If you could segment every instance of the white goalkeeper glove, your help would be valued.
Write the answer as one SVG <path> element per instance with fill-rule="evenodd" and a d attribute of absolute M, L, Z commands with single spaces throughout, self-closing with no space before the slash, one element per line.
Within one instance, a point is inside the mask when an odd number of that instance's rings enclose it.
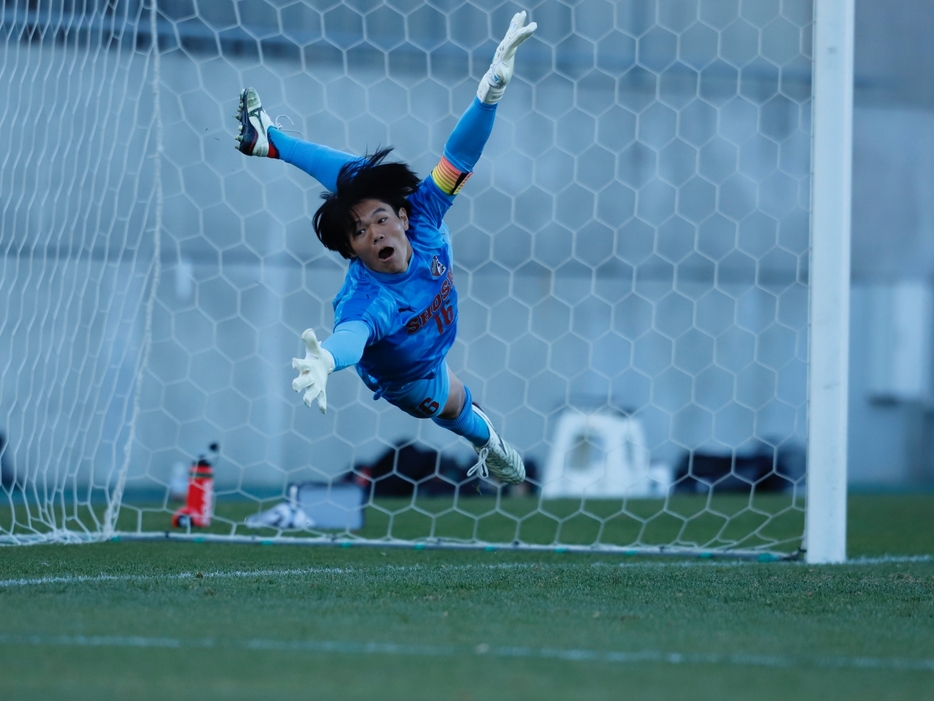
<path fill-rule="evenodd" d="M 525 26 L 526 12 L 522 11 L 514 15 L 505 36 L 497 48 L 491 65 L 479 84 L 477 94 L 482 103 L 493 104 L 499 101 L 504 93 L 505 87 L 512 77 L 514 68 L 515 54 L 518 46 L 531 36 L 537 27 L 535 21 Z"/>
<path fill-rule="evenodd" d="M 292 383 L 293 390 L 297 392 L 304 391 L 303 402 L 310 407 L 316 398 L 320 412 L 326 413 L 327 403 L 325 389 L 328 375 L 332 373 L 335 367 L 335 362 L 332 354 L 320 345 L 313 330 L 308 328 L 301 337 L 306 346 L 306 355 L 304 359 L 293 358 L 292 367 L 300 374 Z"/>

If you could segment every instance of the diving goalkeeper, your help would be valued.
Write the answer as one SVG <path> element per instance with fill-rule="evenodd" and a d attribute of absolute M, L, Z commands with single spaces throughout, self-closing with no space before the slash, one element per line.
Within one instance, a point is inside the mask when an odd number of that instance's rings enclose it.
<path fill-rule="evenodd" d="M 342 288 L 334 299 L 335 323 L 333 333 L 321 343 L 311 328 L 301 335 L 307 349 L 305 357 L 293 359 L 292 366 L 299 374 L 291 385 L 309 407 L 316 400 L 320 411 L 326 412 L 326 382 L 332 372 L 353 366 L 376 400 L 381 397 L 415 417 L 429 419 L 469 441 L 480 458 L 467 475 L 492 476 L 513 485 L 525 480 L 525 468 L 520 455 L 497 434 L 488 417 L 473 403 L 470 389 L 448 368 L 445 358 L 456 337 L 458 313 L 450 234 L 443 218 L 477 162 L 492 130 L 496 107 L 512 75 L 516 48 L 536 30 L 536 23 L 526 24 L 526 12 L 517 13 L 513 18 L 474 99 L 449 136 L 440 162 L 426 179 L 420 179 L 406 164 L 386 161 L 391 148 L 360 158 L 286 135 L 271 122 L 254 88 L 245 89 L 240 95 L 238 149 L 246 155 L 278 158 L 294 165 L 318 180 L 328 191 L 313 218 L 314 230 L 324 246 L 351 260 Z"/>

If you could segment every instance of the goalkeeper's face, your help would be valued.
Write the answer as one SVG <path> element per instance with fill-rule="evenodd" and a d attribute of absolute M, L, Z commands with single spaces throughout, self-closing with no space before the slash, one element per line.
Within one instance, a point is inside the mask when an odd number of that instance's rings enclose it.
<path fill-rule="evenodd" d="M 407 270 L 412 254 L 412 248 L 406 233 L 409 227 L 407 212 L 402 207 L 396 212 L 392 206 L 379 200 L 364 200 L 352 209 L 355 228 L 350 233 L 350 244 L 354 253 L 368 269 L 382 273 L 402 273 Z"/>

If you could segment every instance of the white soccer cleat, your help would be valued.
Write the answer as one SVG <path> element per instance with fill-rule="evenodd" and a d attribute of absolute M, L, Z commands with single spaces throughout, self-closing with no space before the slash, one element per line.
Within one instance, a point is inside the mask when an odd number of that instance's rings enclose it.
<path fill-rule="evenodd" d="M 526 474 L 524 463 L 518 452 L 503 440 L 494 429 L 489 419 L 482 410 L 474 404 L 472 409 L 485 421 L 490 433 L 490 439 L 484 447 L 473 446 L 479 457 L 478 463 L 468 470 L 467 476 L 472 477 L 475 473 L 485 480 L 491 474 L 503 482 L 509 484 L 519 484 L 525 480 Z"/>
<path fill-rule="evenodd" d="M 239 134 L 235 137 L 238 150 L 246 155 L 275 157 L 275 147 L 271 143 L 268 137 L 268 129 L 275 125 L 263 108 L 259 96 L 253 87 L 241 90 L 238 109 L 236 117 L 240 121 Z"/>

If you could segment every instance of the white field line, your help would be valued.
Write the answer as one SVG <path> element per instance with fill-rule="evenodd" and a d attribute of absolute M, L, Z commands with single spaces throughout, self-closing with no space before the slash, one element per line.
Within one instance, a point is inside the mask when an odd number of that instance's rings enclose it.
<path fill-rule="evenodd" d="M 872 558 L 866 558 L 864 557 L 851 559 L 845 564 L 853 564 L 857 565 L 868 564 L 872 565 L 877 564 L 903 563 L 930 562 L 934 562 L 934 555 L 918 555 L 914 556 L 884 556 Z"/>
<path fill-rule="evenodd" d="M 0 588 L 22 587 L 61 584 L 112 582 L 129 582 L 186 580 L 200 578 L 211 579 L 264 577 L 269 576 L 296 576 L 322 574 L 343 574 L 365 570 L 350 568 L 324 568 L 275 569 L 243 571 L 189 572 L 174 574 L 136 575 L 110 575 L 106 574 L 92 575 L 57 576 L 0 580 Z"/>
<path fill-rule="evenodd" d="M 324 567 L 271 569 L 238 571 L 188 572 L 173 574 L 135 575 L 112 575 L 103 573 L 96 575 L 71 575 L 8 579 L 0 580 L 0 588 L 26 587 L 59 584 L 119 582 L 168 581 L 199 578 L 218 579 L 254 578 L 273 576 L 285 577 L 330 574 L 354 574 L 388 572 L 415 572 L 476 570 L 543 569 L 563 569 L 574 567 L 574 563 L 493 563 L 487 564 L 439 565 L 435 566 L 415 565 L 391 565 L 371 567 Z M 594 562 L 584 566 L 598 568 L 607 567 L 638 568 L 747 568 L 770 564 L 776 567 L 808 566 L 800 562 L 772 563 L 755 563 L 747 561 L 688 560 L 669 562 L 628 562 L 618 563 Z M 833 568 L 849 565 L 861 566 L 870 565 L 924 563 L 934 562 L 934 555 L 890 557 L 853 559 L 842 565 L 821 565 Z"/>
<path fill-rule="evenodd" d="M 481 644 L 474 647 L 458 646 L 439 646 L 370 642 L 260 639 L 174 638 L 167 637 L 0 634 L 0 645 L 47 647 L 75 647 L 244 649 L 258 651 L 312 653 L 336 653 L 358 655 L 390 655 L 424 657 L 450 657 L 468 655 L 533 659 L 555 659 L 573 662 L 620 663 L 652 662 L 676 665 L 694 664 L 786 668 L 802 668 L 806 667 L 934 672 L 934 659 L 921 659 L 831 656 L 815 657 L 726 653 L 687 653 L 652 650 L 630 651 L 604 651 L 585 649 L 541 648 L 521 646 L 500 647 Z"/>
<path fill-rule="evenodd" d="M 370 574 L 382 572 L 429 572 L 436 568 L 421 565 L 403 566 L 383 566 L 362 568 L 348 567 L 318 567 L 235 571 L 190 572 L 171 574 L 139 575 L 110 575 L 106 574 L 92 575 L 57 576 L 0 580 L 0 588 L 22 587 L 59 584 L 110 582 L 163 581 L 186 580 L 198 578 L 211 579 L 242 578 L 257 578 L 273 576 L 298 576 L 332 574 Z M 512 563 L 482 565 L 439 565 L 438 571 L 451 571 L 473 569 L 534 569 L 536 564 Z"/>

